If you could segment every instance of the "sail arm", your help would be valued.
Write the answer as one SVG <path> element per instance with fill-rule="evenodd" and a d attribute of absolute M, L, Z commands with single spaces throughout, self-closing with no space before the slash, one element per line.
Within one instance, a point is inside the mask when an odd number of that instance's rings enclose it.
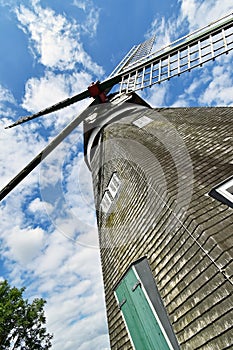
<path fill-rule="evenodd" d="M 122 78 L 120 86 L 120 92 L 127 92 L 140 90 L 162 82 L 180 74 L 186 71 L 189 71 L 194 68 L 200 66 L 204 63 L 214 59 L 222 54 L 227 53 L 233 49 L 233 16 L 232 14 L 204 28 L 200 29 L 174 42 L 160 50 L 153 53 L 135 62 L 127 67 L 122 73 Z"/>
<path fill-rule="evenodd" d="M 34 169 L 53 151 L 71 132 L 85 119 L 86 115 L 84 112 L 77 117 L 67 126 L 62 130 L 58 136 L 54 138 L 52 142 L 47 145 L 49 146 L 46 147 L 25 167 L 0 191 L 0 201 L 6 197 L 24 178 L 26 178 L 29 173 Z"/>

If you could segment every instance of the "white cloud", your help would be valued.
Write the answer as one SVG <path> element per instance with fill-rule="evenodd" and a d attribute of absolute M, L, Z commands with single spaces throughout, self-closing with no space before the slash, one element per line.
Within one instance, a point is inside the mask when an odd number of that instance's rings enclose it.
<path fill-rule="evenodd" d="M 179 21 L 188 20 L 190 30 L 192 31 L 196 29 L 200 28 L 232 12 L 232 0 L 210 0 L 206 1 L 198 0 L 180 0 L 181 6 L 181 12 L 180 16 Z"/>
<path fill-rule="evenodd" d="M 49 106 L 55 103 L 68 97 L 67 94 L 67 90 L 69 90 L 69 87 L 67 87 L 67 83 L 64 75 L 56 75 L 52 73 L 48 73 L 47 75 L 41 78 L 31 78 L 27 81 L 26 86 L 26 90 L 25 95 L 22 106 L 24 108 L 31 112 L 36 112 Z"/>
<path fill-rule="evenodd" d="M 47 330 L 54 333 L 54 350 L 65 349 L 83 349 L 94 348 L 98 345 L 101 350 L 108 344 L 104 306 L 104 300 L 102 286 L 100 261 L 98 249 L 93 249 L 74 244 L 65 237 L 55 228 L 51 226 L 46 233 L 42 228 L 24 228 L 28 221 L 25 221 L 24 213 L 20 209 L 21 205 L 28 207 L 29 211 L 36 215 L 42 215 L 44 203 L 38 198 L 34 198 L 30 203 L 23 195 L 14 195 L 10 196 L 5 204 L 0 207 L 2 220 L 1 225 L 2 242 L 1 253 L 7 259 L 5 263 L 9 270 L 9 279 L 13 285 L 20 286 L 28 284 L 27 279 L 30 278 L 26 292 L 30 299 L 43 296 L 48 300 L 46 306 Z M 61 218 L 60 223 L 66 225 L 65 233 L 75 221 L 68 218 L 65 222 Z M 87 232 L 87 236 L 92 233 L 93 228 Z M 87 327 L 92 324 L 92 331 Z"/>
<path fill-rule="evenodd" d="M 166 98 L 169 92 L 169 82 L 163 82 L 160 86 L 156 85 L 152 90 L 147 89 L 142 95 L 151 106 L 155 108 L 160 107 L 166 106 Z"/>
<path fill-rule="evenodd" d="M 61 268 L 63 261 L 69 256 L 69 252 L 67 249 L 67 244 L 64 244 L 64 239 L 61 238 L 63 237 L 57 237 L 55 233 L 53 231 L 53 234 L 49 237 L 47 237 L 47 246 L 45 251 L 43 255 L 43 259 L 38 259 L 40 262 L 37 267 L 37 274 L 41 276 L 39 277 L 47 276 L 51 275 L 52 271 L 59 271 L 59 268 Z"/>
<path fill-rule="evenodd" d="M 13 108 L 15 106 L 16 102 L 14 97 L 10 91 L 6 88 L 4 88 L 0 83 L 0 113 L 1 117 L 6 117 L 10 116 L 12 117 L 14 115 Z"/>
<path fill-rule="evenodd" d="M 4 130 L 5 126 L 10 124 L 9 119 L 5 119 L 0 121 L 1 134 L 0 141 L 0 161 L 2 165 L 0 170 L 0 174 L 2 186 L 6 184 L 14 176 L 20 171 L 21 171 L 26 164 L 43 148 L 44 144 L 43 138 L 36 133 L 34 133 L 33 137 L 29 126 L 25 126 L 24 128 L 20 127 L 12 129 Z M 37 177 L 36 173 L 34 172 L 24 180 L 24 187 L 26 191 L 27 189 L 25 185 L 27 184 L 27 186 L 31 185 L 37 181 L 36 177 Z"/>
<path fill-rule="evenodd" d="M 195 76 L 192 82 L 188 87 L 188 88 L 185 89 L 185 93 L 189 95 L 191 95 L 197 91 L 204 83 L 206 80 L 206 79 L 210 80 L 210 78 L 204 77 L 202 75 L 202 78 L 197 77 L 197 79 Z"/>
<path fill-rule="evenodd" d="M 5 256 L 8 260 L 9 278 L 12 284 L 19 286 L 25 285 L 26 279 L 30 277 L 30 283 L 27 288 L 25 296 L 30 295 L 30 299 L 43 296 L 47 299 L 46 307 L 47 327 L 48 331 L 54 333 L 54 349 L 88 349 L 88 345 L 95 349 L 98 343 L 100 349 L 104 348 L 108 342 L 106 331 L 106 323 L 104 307 L 104 298 L 102 288 L 102 282 L 100 278 L 101 271 L 99 256 L 99 250 L 79 246 L 72 243 L 55 230 L 49 234 L 39 228 L 31 229 L 21 228 L 10 221 L 10 217 L 6 218 L 6 213 L 4 213 L 3 218 L 8 221 L 8 227 L 11 227 L 11 231 L 4 230 L 6 236 L 7 231 L 6 243 L 1 247 Z M 32 207 L 38 208 L 38 201 L 33 201 Z M 91 331 L 88 325 L 92 324 Z M 17 264 L 13 263 L 17 260 Z"/>
<path fill-rule="evenodd" d="M 0 100 L 1 102 L 5 101 L 3 102 L 15 103 L 15 100 L 11 92 L 7 89 L 0 85 Z"/>
<path fill-rule="evenodd" d="M 209 75 L 209 71 L 205 66 L 200 69 L 197 68 L 193 71 L 184 73 L 180 77 L 176 78 L 179 80 L 182 92 L 178 96 L 175 101 L 172 101 L 172 103 L 171 107 L 187 107 L 191 105 L 197 105 L 197 101 L 199 97 L 199 94 L 201 94 L 206 85 L 211 81 L 211 77 Z"/>
<path fill-rule="evenodd" d="M 182 79 L 183 92 L 178 97 L 175 102 L 172 103 L 172 107 L 180 107 L 201 105 L 202 106 L 233 106 L 233 75 L 231 70 L 232 60 L 232 53 L 219 57 L 213 62 L 209 62 L 202 67 L 193 71 L 187 75 L 183 75 L 178 79 Z"/>
<path fill-rule="evenodd" d="M 96 344 L 101 340 L 100 345 L 105 346 L 107 342 L 105 334 L 106 330 L 105 316 L 103 308 L 104 302 L 101 281 L 99 278 L 100 272 L 99 251 L 74 245 L 55 230 L 48 238 L 47 247 L 43 254 L 34 261 L 31 267 L 35 272 L 38 282 L 34 282 L 39 293 L 46 293 L 48 302 L 46 308 L 46 312 L 49 331 L 54 332 L 54 349 L 72 349 L 70 348 L 82 349 L 83 344 L 89 339 L 91 344 Z M 92 330 L 88 327 L 92 323 Z"/>
<path fill-rule="evenodd" d="M 165 101 L 173 101 L 169 104 L 173 107 L 183 107 L 200 104 L 203 105 L 232 105 L 232 100 L 233 93 L 232 88 L 233 76 L 231 71 L 232 53 L 227 56 L 218 57 L 215 62 L 210 62 L 200 69 L 196 69 L 190 74 L 186 73 L 179 78 L 183 80 L 180 86 L 182 91 L 175 101 L 172 98 L 169 87 L 165 88 L 163 83 L 157 87 L 155 92 L 156 86 L 153 92 L 149 93 L 149 102 L 154 106 L 166 105 Z M 156 19 L 152 22 L 151 27 L 147 34 L 148 37 L 156 32 L 156 43 L 154 49 L 155 50 L 163 47 L 175 39 L 179 39 L 179 33 L 185 34 L 183 31 L 188 24 L 187 32 L 200 28 L 218 19 L 222 16 L 229 14 L 232 10 L 232 1 L 218 1 L 180 0 L 180 12 L 176 19 L 171 17 L 165 20 L 164 16 L 161 20 Z"/>
<path fill-rule="evenodd" d="M 152 22 L 145 36 L 147 39 L 153 37 L 151 36 L 156 35 L 155 42 L 152 49 L 152 52 L 160 51 L 161 50 L 168 45 L 177 38 L 177 22 L 174 18 L 170 18 L 166 21 L 165 17 L 160 18 L 159 20 L 157 16 Z M 148 102 L 152 107 L 159 107 L 166 106 L 166 99 L 169 93 L 169 83 L 163 81 L 163 83 L 152 88 L 152 90 L 146 89 L 142 95 Z"/>
<path fill-rule="evenodd" d="M 90 56 L 86 53 L 80 40 L 80 36 L 81 26 L 75 22 L 75 20 L 70 21 L 64 16 L 66 15 L 56 14 L 51 8 L 43 8 L 35 1 L 33 7 L 34 8 L 30 9 L 22 5 L 15 11 L 21 28 L 30 38 L 30 47 L 36 59 L 38 57 L 40 63 L 49 68 L 62 70 L 67 69 L 74 69 L 78 63 L 92 72 L 99 75 L 103 74 L 103 69 L 93 61 Z M 97 25 L 97 18 L 92 15 L 88 20 Z"/>
<path fill-rule="evenodd" d="M 165 84 L 157 85 L 150 93 L 146 92 L 145 96 L 150 104 L 155 107 L 164 106 L 169 102 L 172 107 L 196 105 L 198 104 L 209 105 L 232 105 L 232 75 L 231 70 L 227 67 L 231 66 L 231 53 L 222 66 L 221 71 L 222 79 L 217 75 L 217 70 L 213 68 L 218 66 L 222 60 L 218 58 L 214 64 L 209 63 L 199 70 L 195 69 L 193 74 L 189 74 L 189 77 L 185 76 L 189 73 L 186 73 L 180 77 L 179 84 L 182 78 L 181 90 L 183 90 L 174 102 L 171 95 L 170 83 L 165 86 Z M 156 41 L 152 51 L 159 50 L 173 41 L 184 35 L 184 28 L 188 28 L 186 33 L 202 27 L 232 12 L 232 1 L 226 0 L 227 1 L 213 0 L 208 1 L 192 0 L 180 0 L 180 11 L 177 17 L 171 17 L 167 19 L 163 16 L 160 20 L 157 16 L 152 23 L 145 37 L 150 37 L 156 33 Z"/>
<path fill-rule="evenodd" d="M 15 4 L 15 0 L 0 0 L 0 5 L 3 6 L 14 6 Z"/>
<path fill-rule="evenodd" d="M 91 77 L 89 74 L 83 72 L 79 73 L 67 74 L 57 74 L 50 72 L 46 72 L 44 76 L 39 78 L 31 78 L 27 81 L 26 86 L 26 90 L 25 95 L 22 106 L 26 109 L 31 112 L 36 112 L 71 96 L 74 94 L 86 89 L 90 81 Z"/>
<path fill-rule="evenodd" d="M 6 203 L 0 207 L 2 220 L 1 225 L 3 242 L 1 248 L 2 255 L 7 259 L 5 263 L 9 270 L 9 278 L 12 283 L 18 286 L 27 285 L 27 280 L 30 276 L 27 292 L 30 298 L 44 296 L 48 302 L 46 307 L 47 325 L 49 331 L 54 333 L 54 350 L 75 348 L 86 349 L 90 346 L 94 349 L 98 343 L 100 349 L 105 347 L 108 342 L 107 335 L 103 293 L 100 266 L 99 250 L 81 246 L 73 243 L 66 238 L 72 236 L 73 232 L 83 232 L 81 244 L 98 246 L 98 234 L 95 226 L 80 223 L 77 218 L 88 221 L 89 208 L 84 208 L 83 201 L 89 201 L 90 184 L 85 182 L 86 171 L 81 165 L 80 178 L 84 199 L 79 201 L 76 191 L 72 194 L 72 188 L 71 183 L 75 181 L 75 170 L 71 169 L 66 180 L 66 187 L 71 193 L 67 192 L 68 210 L 66 218 L 62 217 L 67 206 L 61 206 L 56 212 L 56 202 L 43 202 L 40 198 L 31 195 L 33 190 L 37 190 L 36 181 L 38 177 L 38 172 L 27 178 L 28 188 L 24 183 L 18 188 L 25 188 L 22 192 L 15 190 L 7 199 Z M 30 137 L 30 130 L 27 124 L 22 127 L 5 131 L 5 136 L 11 138 L 6 142 L 12 142 L 12 156 L 7 164 L 7 174 L 9 174 L 9 167 L 12 166 L 12 172 L 17 173 L 14 164 L 16 153 L 18 163 L 24 163 L 20 156 L 25 154 L 27 159 L 31 157 L 30 151 L 35 153 L 38 140 Z M 53 183 L 61 176 L 56 166 L 56 157 L 61 158 L 61 165 L 70 155 L 66 153 L 69 148 L 74 150 L 77 134 L 64 142 L 49 160 L 44 163 L 48 183 Z M 45 207 L 49 208 L 49 215 L 55 221 L 44 231 L 42 226 L 35 229 L 28 228 L 30 220 L 25 216 L 29 211 L 33 217 L 33 221 L 41 226 L 41 217 L 46 217 Z M 83 163 L 79 154 L 75 168 L 78 173 L 77 166 Z M 48 170 L 48 164 L 55 164 L 51 174 Z M 94 324 L 92 332 L 88 332 L 87 324 Z M 76 206 L 82 211 L 75 213 Z M 8 240 L 4 239 L 7 233 Z"/>
<path fill-rule="evenodd" d="M 73 5 L 84 11 L 87 17 L 86 17 L 85 21 L 81 26 L 83 32 L 88 34 L 92 37 L 96 35 L 97 29 L 99 22 L 99 17 L 100 9 L 96 7 L 92 0 L 73 0 Z"/>
<path fill-rule="evenodd" d="M 33 199 L 29 205 L 28 208 L 31 212 L 35 213 L 40 212 L 44 212 L 45 210 L 45 206 L 46 208 L 46 210 L 52 210 L 52 205 L 50 203 L 46 203 L 42 201 L 41 200 L 41 199 L 37 197 L 38 198 Z"/>
<path fill-rule="evenodd" d="M 90 224 L 92 222 L 96 223 L 95 218 L 95 207 L 93 197 L 92 183 L 91 174 L 84 161 L 84 155 L 80 152 L 73 160 L 71 165 L 69 161 L 70 171 L 67 178 L 67 183 L 66 187 L 67 191 L 66 200 L 70 207 L 76 209 L 72 209 L 76 214 L 77 217 L 82 217 L 82 219 Z M 79 211 L 79 210 L 83 212 L 85 210 L 87 215 L 85 218 Z"/>
<path fill-rule="evenodd" d="M 49 203 L 48 212 L 49 217 L 55 227 L 65 236 L 81 244 L 98 247 L 98 237 L 96 223 L 95 208 L 93 198 L 93 192 L 91 182 L 91 175 L 84 161 L 82 152 L 80 152 L 80 146 L 82 139 L 80 136 L 80 131 L 78 129 L 57 147 L 54 151 L 42 164 L 40 168 L 40 193 L 44 204 Z M 53 210 L 49 210 L 52 204 Z"/>
<path fill-rule="evenodd" d="M 46 311 L 48 330 L 54 333 L 54 349 L 105 349 L 108 342 L 99 251 L 86 245 L 98 247 L 98 236 L 95 220 L 95 211 L 93 207 L 83 205 L 90 202 L 90 185 L 87 181 L 86 171 L 82 165 L 80 176 L 80 199 L 77 191 L 72 191 L 71 183 L 75 181 L 75 171 L 71 168 L 64 189 L 65 201 L 45 201 L 40 197 L 40 189 L 38 185 L 38 170 L 34 171 L 19 187 L 14 190 L 0 206 L 1 222 L 1 255 L 5 257 L 4 264 L 8 271 L 8 278 L 11 283 L 19 287 L 27 285 L 26 297 L 43 297 L 47 300 Z M 94 36 L 97 27 L 99 14 L 89 7 L 85 22 L 90 30 L 62 15 L 57 15 L 52 9 L 40 7 L 40 1 L 32 1 L 32 8 L 21 5 L 16 12 L 21 27 L 28 38 L 35 58 L 35 65 L 38 61 L 45 66 L 43 76 L 30 78 L 26 85 L 22 107 L 31 112 L 35 112 L 86 89 L 93 79 L 92 74 L 96 74 L 100 77 L 103 71 L 90 57 L 85 51 L 80 40 L 80 32 Z M 42 124 L 48 131 L 44 137 L 39 134 L 41 124 L 36 120 L 17 128 L 7 130 L 2 132 L 0 140 L 0 160 L 3 165 L 0 172 L 1 180 L 5 184 L 37 154 L 45 147 L 45 138 L 50 139 L 91 101 L 88 99 L 51 116 L 43 117 Z M 68 150 L 73 147 L 81 132 L 81 126 L 57 150 L 44 164 L 46 169 L 44 178 L 40 184 L 41 189 L 45 184 L 56 182 L 62 174 L 63 163 L 66 159 Z M 14 103 L 14 99 L 10 92 L 1 88 L 0 92 L 3 102 Z M 9 123 L 9 118 L 0 121 L 1 128 Z M 83 162 L 78 155 L 78 164 L 74 164 L 75 170 Z M 76 244 L 66 238 L 76 238 Z M 87 327 L 92 323 L 92 329 Z M 58 68 L 64 72 L 57 72 Z M 56 166 L 61 163 L 61 168 Z M 57 161 L 56 157 L 62 161 Z"/>
<path fill-rule="evenodd" d="M 84 11 L 86 11 L 86 9 L 88 1 L 84 0 L 74 0 L 73 3 L 73 4 Z"/>
<path fill-rule="evenodd" d="M 91 80 L 91 76 L 85 72 L 65 74 L 56 74 L 52 72 L 45 72 L 45 75 L 39 78 L 31 78 L 27 81 L 25 89 L 25 95 L 23 100 L 22 107 L 32 113 L 40 111 L 69 97 L 71 97 L 86 89 Z M 47 115 L 40 118 L 45 128 L 53 126 L 53 135 L 57 135 L 61 129 L 67 125 L 69 121 L 75 117 L 90 103 L 90 99 L 86 99 L 59 111 L 52 115 Z M 29 124 L 36 123 L 34 121 Z"/>
<path fill-rule="evenodd" d="M 156 16 L 146 34 L 146 38 L 149 38 L 156 34 L 156 37 L 154 45 L 152 50 L 155 51 L 160 50 L 164 47 L 171 43 L 174 40 L 178 38 L 176 36 L 175 38 L 176 32 L 177 23 L 175 19 L 170 19 L 166 20 L 164 16 L 160 19 Z"/>
<path fill-rule="evenodd" d="M 11 232 L 7 232 L 7 237 L 6 239 L 7 243 L 6 243 L 9 250 L 6 254 L 11 260 L 19 262 L 21 264 L 26 264 L 36 257 L 39 253 L 43 243 L 44 233 L 41 228 L 34 228 L 36 229 L 29 228 L 25 229 L 21 229 L 17 226 L 13 227 Z"/>
<path fill-rule="evenodd" d="M 82 30 L 86 33 L 87 33 L 92 37 L 94 37 L 96 34 L 98 26 L 99 20 L 99 11 L 95 8 L 91 8 L 88 12 L 87 17 L 85 22 L 82 26 Z"/>
<path fill-rule="evenodd" d="M 229 59 L 227 58 L 224 65 L 217 65 L 212 69 L 211 76 L 211 80 L 207 87 L 199 98 L 199 102 L 202 104 L 210 105 L 227 106 L 233 106 L 233 75 L 230 66 L 227 61 Z"/>

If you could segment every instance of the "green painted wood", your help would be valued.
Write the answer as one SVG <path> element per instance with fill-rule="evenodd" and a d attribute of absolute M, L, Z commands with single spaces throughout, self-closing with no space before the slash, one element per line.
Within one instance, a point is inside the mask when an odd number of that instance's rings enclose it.
<path fill-rule="evenodd" d="M 116 293 L 127 327 L 136 350 L 168 350 L 170 349 L 151 308 L 133 270 L 131 268 L 116 289 Z"/>

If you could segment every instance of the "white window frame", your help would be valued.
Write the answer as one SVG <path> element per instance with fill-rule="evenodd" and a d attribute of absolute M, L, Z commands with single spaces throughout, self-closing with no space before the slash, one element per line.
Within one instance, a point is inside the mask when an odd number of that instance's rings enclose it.
<path fill-rule="evenodd" d="M 106 214 L 108 214 L 113 204 L 116 200 L 119 194 L 122 183 L 117 173 L 115 171 L 112 175 L 107 187 L 102 198 L 100 205 L 102 211 Z"/>
<path fill-rule="evenodd" d="M 111 196 L 110 198 L 109 191 L 105 191 L 101 201 L 101 207 L 102 211 L 106 214 L 108 213 L 111 207 L 112 203 Z"/>
<path fill-rule="evenodd" d="M 233 203 L 233 194 L 231 194 L 228 190 L 229 188 L 233 186 L 233 178 L 231 179 L 222 185 L 218 188 L 216 188 L 216 191 L 226 198 Z"/>
<path fill-rule="evenodd" d="M 116 172 L 115 171 L 112 175 L 112 176 L 107 187 L 107 188 L 109 191 L 113 199 L 114 199 L 119 192 L 119 190 L 121 186 L 121 181 Z"/>
<path fill-rule="evenodd" d="M 143 116 L 138 119 L 132 122 L 132 124 L 138 127 L 138 128 L 142 128 L 147 125 L 151 123 L 152 121 L 153 123 L 153 119 L 150 118 L 146 116 Z"/>
<path fill-rule="evenodd" d="M 233 186 L 233 176 L 230 177 L 218 185 L 213 188 L 209 193 L 209 195 L 215 199 L 216 199 L 224 204 L 228 205 L 229 207 L 233 208 L 233 195 L 228 189 Z"/>

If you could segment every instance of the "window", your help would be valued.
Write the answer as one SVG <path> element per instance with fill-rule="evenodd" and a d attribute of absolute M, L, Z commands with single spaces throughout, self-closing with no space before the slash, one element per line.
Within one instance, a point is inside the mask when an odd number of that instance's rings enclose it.
<path fill-rule="evenodd" d="M 102 198 L 100 206 L 102 210 L 105 214 L 109 213 L 112 205 L 115 202 L 120 191 L 121 185 L 121 181 L 117 173 L 115 171 L 112 175 L 112 176 L 106 189 Z"/>
<path fill-rule="evenodd" d="M 104 213 L 108 213 L 112 204 L 112 200 L 110 196 L 108 191 L 105 191 L 105 192 L 102 199 L 101 204 L 101 208 Z"/>
<path fill-rule="evenodd" d="M 146 258 L 142 258 L 130 266 L 130 267 L 115 288 L 115 295 L 125 323 L 132 344 L 136 350 L 149 350 L 153 349 L 166 350 L 177 350 L 179 347 L 160 296 L 152 275 L 148 262 Z"/>
<path fill-rule="evenodd" d="M 134 121 L 132 124 L 140 128 L 142 128 L 147 125 L 153 121 L 152 119 L 146 116 L 142 116 L 142 117 Z"/>
<path fill-rule="evenodd" d="M 220 201 L 224 204 L 228 205 L 229 207 L 233 208 L 233 176 L 218 185 L 209 192 L 209 195 L 214 198 Z"/>
<path fill-rule="evenodd" d="M 113 173 L 113 174 L 107 188 L 109 191 L 113 199 L 114 198 L 115 198 L 120 188 L 121 184 L 121 182 L 117 174 L 118 173 Z"/>

